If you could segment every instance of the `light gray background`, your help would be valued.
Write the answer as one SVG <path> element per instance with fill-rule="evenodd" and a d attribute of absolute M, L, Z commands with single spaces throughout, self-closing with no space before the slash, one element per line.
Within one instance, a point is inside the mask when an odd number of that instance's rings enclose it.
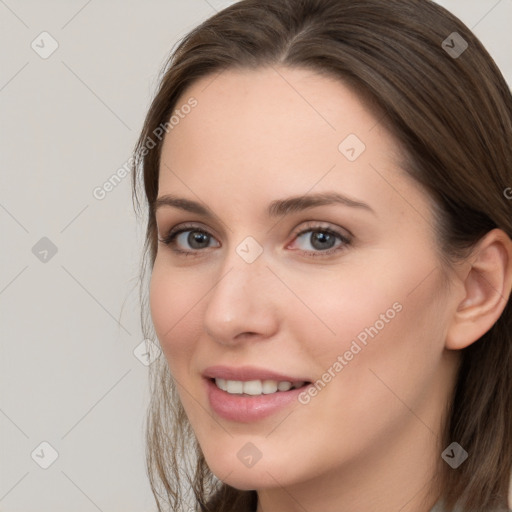
<path fill-rule="evenodd" d="M 1 230 L 0 275 L 1 352 L 0 361 L 0 512 L 34 512 L 155 511 L 145 472 L 143 436 L 143 421 L 148 400 L 147 369 L 132 352 L 143 340 L 139 324 L 137 279 L 144 227 L 137 225 L 132 206 L 129 176 L 100 201 L 91 194 L 128 160 L 153 94 L 160 69 L 174 43 L 205 18 L 234 1 L 197 0 L 137 1 L 30 1 L 0 0 L 1 66 L 0 70 L 1 148 L 0 224 Z M 477 33 L 512 84 L 512 0 L 446 0 L 441 2 Z M 31 47 L 32 40 L 48 49 L 50 42 L 41 43 L 38 36 L 46 30 L 60 45 L 48 59 L 42 59 Z M 58 252 L 44 263 L 31 250 L 42 237 L 50 238 Z M 37 464 L 50 461 L 51 449 L 39 443 L 47 441 L 59 455 L 47 470 Z"/>

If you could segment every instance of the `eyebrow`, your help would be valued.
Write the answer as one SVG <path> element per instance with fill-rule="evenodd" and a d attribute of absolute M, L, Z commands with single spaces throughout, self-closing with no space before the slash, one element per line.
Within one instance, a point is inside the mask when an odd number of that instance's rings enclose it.
<path fill-rule="evenodd" d="M 269 217 L 281 217 L 311 208 L 319 206 L 334 204 L 341 204 L 345 206 L 361 209 L 375 214 L 375 211 L 367 204 L 363 202 L 336 192 L 327 192 L 323 193 L 311 194 L 272 201 L 268 206 L 267 213 Z M 195 213 L 210 218 L 216 217 L 210 209 L 201 203 L 188 199 L 178 197 L 168 194 L 157 198 L 154 203 L 154 212 L 164 206 L 177 208 L 191 213 Z"/>

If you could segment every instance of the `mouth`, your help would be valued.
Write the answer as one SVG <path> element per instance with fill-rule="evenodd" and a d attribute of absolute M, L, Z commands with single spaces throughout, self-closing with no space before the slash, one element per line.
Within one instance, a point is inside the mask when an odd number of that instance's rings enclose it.
<path fill-rule="evenodd" d="M 205 384 L 205 392 L 211 408 L 215 414 L 227 420 L 239 423 L 250 423 L 260 421 L 288 408 L 298 404 L 298 397 L 312 382 L 302 377 L 286 375 L 260 367 L 247 366 L 239 367 L 219 366 L 208 367 L 202 374 Z"/>
<path fill-rule="evenodd" d="M 270 379 L 260 380 L 250 380 L 246 381 L 236 380 L 231 380 L 220 378 L 210 378 L 209 380 L 219 389 L 233 395 L 258 396 L 286 392 L 295 389 L 300 389 L 312 383 L 311 382 L 305 381 L 297 381 L 293 382 L 284 380 L 280 381 Z"/>

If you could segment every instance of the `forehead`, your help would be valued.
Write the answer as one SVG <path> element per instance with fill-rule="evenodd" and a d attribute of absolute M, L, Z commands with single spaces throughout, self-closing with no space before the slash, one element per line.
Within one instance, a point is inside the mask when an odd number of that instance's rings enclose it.
<path fill-rule="evenodd" d="M 378 121 L 372 113 L 344 83 L 331 77 L 320 75 L 310 70 L 271 67 L 252 70 L 224 70 L 219 74 L 207 76 L 196 82 L 184 92 L 177 102 L 178 109 L 193 96 L 197 101 L 197 105 L 191 113 L 180 121 L 180 126 L 174 129 L 168 139 L 174 139 L 177 145 L 183 135 L 191 142 L 196 142 L 203 148 L 207 144 L 210 151 L 217 147 L 221 152 L 236 137 L 237 142 L 244 143 L 236 148 L 231 145 L 230 155 L 234 155 L 238 150 L 245 155 L 253 149 L 272 149 L 274 155 L 295 153 L 300 154 L 311 148 L 337 151 L 340 140 L 349 133 L 357 133 L 361 139 L 380 139 L 383 130 L 374 130 Z M 229 132 L 230 138 L 224 138 Z"/>
<path fill-rule="evenodd" d="M 247 201 L 304 194 L 311 190 L 321 192 L 335 189 L 366 201 L 375 200 L 383 202 L 397 200 L 396 188 L 416 186 L 400 169 L 400 152 L 396 141 L 384 128 L 374 108 L 363 102 L 354 91 L 341 81 L 309 70 L 278 67 L 253 70 L 226 70 L 200 79 L 186 90 L 176 104 L 176 110 L 194 98 L 198 104 L 188 114 L 180 116 L 180 120 L 166 136 L 162 150 L 159 195 L 178 192 L 187 196 L 211 197 L 214 207 L 224 207 L 223 198 L 236 196 Z M 389 180 L 396 182 L 396 186 L 390 186 Z"/>

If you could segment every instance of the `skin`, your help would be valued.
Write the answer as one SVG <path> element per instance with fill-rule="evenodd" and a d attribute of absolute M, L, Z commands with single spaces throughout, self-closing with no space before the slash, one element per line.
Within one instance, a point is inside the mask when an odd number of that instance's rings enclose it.
<path fill-rule="evenodd" d="M 211 470 L 219 479 L 239 489 L 257 489 L 259 497 L 258 512 L 320 511 L 325 512 L 428 512 L 439 496 L 431 481 L 441 462 L 440 432 L 459 361 L 459 349 L 478 335 L 454 328 L 464 299 L 468 305 L 466 281 L 471 265 L 461 266 L 449 281 L 439 255 L 430 197 L 402 170 L 398 144 L 380 123 L 378 113 L 364 104 L 343 82 L 305 70 L 279 67 L 242 71 L 229 70 L 197 81 L 180 97 L 177 108 L 193 95 L 199 103 L 164 139 L 159 180 L 159 197 L 169 194 L 199 202 L 213 211 L 213 218 L 163 205 L 156 213 L 159 239 L 165 237 L 172 228 L 187 222 L 211 235 L 202 249 L 187 245 L 187 234 L 179 236 L 178 249 L 196 252 L 186 257 L 160 241 L 150 284 L 150 307 L 156 333 L 177 384 L 180 398 Z M 314 381 L 320 378 L 365 328 L 370 327 L 397 302 L 403 307 L 306 406 L 297 402 L 266 419 L 248 424 L 228 421 L 216 415 L 209 404 L 201 372 L 210 365 L 253 365 Z M 267 206 L 276 199 L 335 191 L 367 204 L 374 211 L 337 204 L 322 205 L 276 218 L 267 216 Z M 349 245 L 335 240 L 341 250 L 325 256 L 310 236 L 327 227 L 351 238 Z M 337 147 L 351 133 L 367 145 L 363 153 L 351 163 Z M 246 263 L 235 250 L 250 235 L 264 251 L 253 263 Z M 252 468 L 243 465 L 236 454 L 249 441 L 263 454 Z M 495 248 L 498 259 L 511 253 Z M 510 290 L 510 271 L 503 285 Z M 297 233 L 308 228 L 312 231 L 298 238 Z"/>

